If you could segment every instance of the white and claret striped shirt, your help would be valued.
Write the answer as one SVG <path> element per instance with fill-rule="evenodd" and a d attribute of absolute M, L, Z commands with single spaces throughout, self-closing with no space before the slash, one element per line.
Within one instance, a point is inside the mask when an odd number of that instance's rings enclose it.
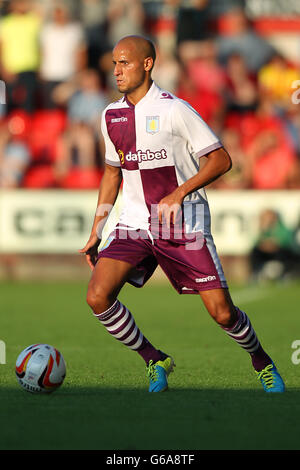
<path fill-rule="evenodd" d="M 151 208 L 180 185 L 195 175 L 199 170 L 199 158 L 223 146 L 222 144 L 198 113 L 186 102 L 163 90 L 153 83 L 146 95 L 135 105 L 129 102 L 126 95 L 119 100 L 107 106 L 102 115 L 101 127 L 106 147 L 105 160 L 108 165 L 121 167 L 123 178 L 123 207 L 120 218 L 119 223 L 130 227 L 148 230 L 150 221 Z M 186 233 L 198 231 L 210 232 L 210 215 L 205 190 L 202 188 L 184 197 L 184 208 L 195 203 L 202 208 L 203 217 L 194 217 L 193 211 L 185 211 L 185 224 Z"/>

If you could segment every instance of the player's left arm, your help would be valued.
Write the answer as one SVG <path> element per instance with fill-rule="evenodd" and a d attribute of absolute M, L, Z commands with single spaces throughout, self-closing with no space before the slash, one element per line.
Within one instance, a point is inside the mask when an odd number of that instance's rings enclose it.
<path fill-rule="evenodd" d="M 180 209 L 184 199 L 187 195 L 202 188 L 215 180 L 230 170 L 232 165 L 231 159 L 227 151 L 222 147 L 221 147 L 205 155 L 206 159 L 206 163 L 195 175 L 179 186 L 171 193 L 162 199 L 161 200 L 158 205 L 158 214 L 159 220 L 162 224 L 164 218 L 168 222 L 174 223 L 177 214 Z"/>
<path fill-rule="evenodd" d="M 183 200 L 185 196 L 211 183 L 217 179 L 230 170 L 232 166 L 232 162 L 231 158 L 226 150 L 222 147 L 221 147 L 205 155 L 206 159 L 206 163 L 203 167 L 199 169 L 198 173 L 177 188 L 178 194 Z"/>

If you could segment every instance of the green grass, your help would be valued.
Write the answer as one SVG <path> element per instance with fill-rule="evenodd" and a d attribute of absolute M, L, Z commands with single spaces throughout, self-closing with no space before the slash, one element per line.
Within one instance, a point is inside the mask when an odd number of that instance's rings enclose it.
<path fill-rule="evenodd" d="M 300 411 L 299 388 L 300 365 L 294 365 L 291 360 L 293 340 L 300 339 L 299 320 L 299 283 L 261 286 L 236 287 L 231 290 L 236 303 L 247 311 L 263 345 L 273 358 L 286 381 L 287 390 L 286 394 L 270 396 L 264 393 L 253 371 L 248 354 L 238 347 L 209 317 L 197 296 L 188 295 L 180 296 L 168 285 L 148 284 L 142 290 L 126 286 L 119 297 L 131 310 L 139 327 L 154 345 L 173 355 L 177 366 L 169 381 L 170 391 L 160 394 L 149 394 L 144 365 L 139 355 L 114 340 L 93 316 L 85 302 L 86 285 L 81 283 L 7 283 L 0 284 L 0 304 L 1 310 L 0 337 L 6 344 L 6 364 L 0 365 L 0 446 L 1 450 L 18 449 L 172 450 L 251 449 L 299 449 Z M 67 376 L 62 387 L 51 395 L 34 395 L 22 390 L 15 378 L 14 367 L 16 358 L 22 349 L 35 342 L 45 342 L 53 345 L 61 351 L 67 364 Z"/>

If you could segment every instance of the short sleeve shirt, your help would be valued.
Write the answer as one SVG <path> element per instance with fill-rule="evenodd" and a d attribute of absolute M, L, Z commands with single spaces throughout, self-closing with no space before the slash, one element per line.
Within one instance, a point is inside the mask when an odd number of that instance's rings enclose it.
<path fill-rule="evenodd" d="M 118 101 L 109 105 L 102 114 L 102 131 L 106 147 L 105 159 L 107 164 L 121 168 L 123 177 L 123 209 L 120 219 L 121 223 L 135 228 L 148 229 L 149 225 L 152 207 L 158 204 L 161 199 L 169 194 L 199 171 L 199 158 L 223 146 L 218 138 L 195 110 L 187 103 L 168 92 L 160 89 L 154 82 L 148 92 L 135 106 L 127 100 L 126 95 Z M 203 230 L 209 231 L 210 223 L 209 210 L 205 190 L 201 188 L 185 197 L 184 204 L 202 204 L 204 216 L 202 227 L 196 227 L 192 220 L 192 214 L 187 223 L 187 231 Z"/>

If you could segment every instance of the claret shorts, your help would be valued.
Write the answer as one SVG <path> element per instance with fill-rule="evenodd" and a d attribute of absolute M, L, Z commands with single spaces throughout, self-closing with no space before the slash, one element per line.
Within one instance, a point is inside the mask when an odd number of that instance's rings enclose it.
<path fill-rule="evenodd" d="M 177 240 L 164 239 L 160 238 L 154 239 L 148 230 L 132 230 L 128 228 L 116 228 L 109 236 L 99 252 L 98 259 L 105 257 L 128 262 L 135 268 L 134 273 L 127 281 L 136 287 L 142 287 L 152 275 L 159 264 L 178 294 L 197 294 L 202 291 L 219 288 L 227 288 L 227 284 L 219 258 L 211 234 L 205 235 L 199 232 L 194 237 Z"/>

